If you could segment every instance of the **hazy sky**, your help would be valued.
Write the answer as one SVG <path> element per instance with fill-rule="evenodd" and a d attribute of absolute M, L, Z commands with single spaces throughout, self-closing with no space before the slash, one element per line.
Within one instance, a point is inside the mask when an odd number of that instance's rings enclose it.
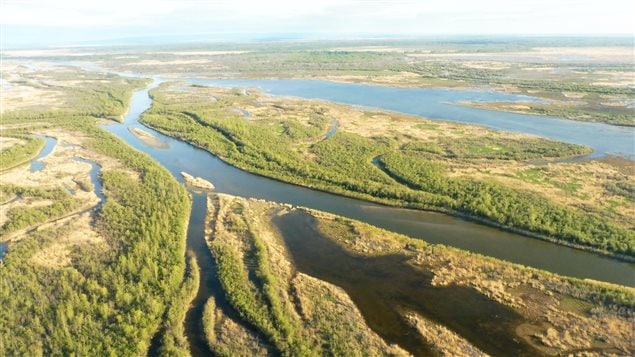
<path fill-rule="evenodd" d="M 208 34 L 210 39 L 220 40 L 225 37 L 250 39 L 284 35 L 315 38 L 340 38 L 348 36 L 396 35 L 417 36 L 451 34 L 634 34 L 635 0 L 541 0 L 527 1 L 517 0 L 412 0 L 408 1 L 352 0 L 316 0 L 312 1 L 272 0 L 254 1 L 170 0 L 1 0 L 0 20 L 4 45 L 9 46 L 32 43 L 49 44 L 95 43 L 104 40 L 128 37 L 165 36 L 184 39 Z"/>

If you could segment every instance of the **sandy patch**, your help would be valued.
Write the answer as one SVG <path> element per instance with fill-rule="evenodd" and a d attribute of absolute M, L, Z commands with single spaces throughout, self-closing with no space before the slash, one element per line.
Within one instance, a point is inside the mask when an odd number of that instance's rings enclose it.
<path fill-rule="evenodd" d="M 511 62 L 544 62 L 548 63 L 567 62 L 597 62 L 620 63 L 633 63 L 635 59 L 632 47 L 536 47 L 529 51 L 505 52 L 480 52 L 476 53 L 470 52 L 432 53 L 408 53 L 407 56 L 414 58 L 432 58 L 455 59 L 476 60 L 478 59 Z"/>
<path fill-rule="evenodd" d="M 586 97 L 587 95 L 586 93 L 574 92 L 562 92 L 563 96 L 564 96 L 567 98 L 578 99 Z"/>
<path fill-rule="evenodd" d="M 501 62 L 483 61 L 485 62 L 477 61 L 470 61 L 472 62 L 467 62 L 463 63 L 463 66 L 470 68 L 478 69 L 497 70 L 507 69 L 510 68 L 510 65 L 505 63 Z"/>
<path fill-rule="evenodd" d="M 147 145 L 152 147 L 159 148 L 168 148 L 169 146 L 168 144 L 160 140 L 150 133 L 142 129 L 129 127 L 129 131 Z"/>
<path fill-rule="evenodd" d="M 485 357 L 487 355 L 472 345 L 466 340 L 460 336 L 443 326 L 433 322 L 413 313 L 406 314 L 406 317 L 411 324 L 415 327 L 422 337 L 430 343 L 441 356 L 480 356 Z"/>
<path fill-rule="evenodd" d="M 51 88 L 38 88 L 22 85 L 15 85 L 12 83 L 11 87 L 2 91 L 2 99 L 0 107 L 0 112 L 2 113 L 21 109 L 41 107 L 49 107 L 52 109 L 62 104 L 61 93 L 50 89 Z"/>
<path fill-rule="evenodd" d="M 403 48 L 387 46 L 360 46 L 358 47 L 339 47 L 328 50 L 334 52 L 336 51 L 355 52 L 381 52 L 402 53 L 408 51 Z"/>
<path fill-rule="evenodd" d="M 623 80 L 603 81 L 596 81 L 591 83 L 591 85 L 601 86 L 616 87 L 622 87 L 631 86 L 629 87 L 635 86 L 635 82 L 631 79 L 625 79 Z"/>
<path fill-rule="evenodd" d="M 524 67 L 520 69 L 523 71 L 538 72 L 552 72 L 556 69 L 553 67 Z"/>
<path fill-rule="evenodd" d="M 91 56 L 97 54 L 94 52 L 83 52 L 75 50 L 69 49 L 65 49 L 62 48 L 58 49 L 44 49 L 22 50 L 13 50 L 3 51 L 3 54 L 9 57 L 32 57 L 55 56 Z"/>

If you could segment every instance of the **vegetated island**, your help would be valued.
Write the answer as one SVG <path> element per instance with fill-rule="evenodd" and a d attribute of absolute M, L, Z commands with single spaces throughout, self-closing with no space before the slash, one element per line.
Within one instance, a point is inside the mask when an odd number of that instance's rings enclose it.
<path fill-rule="evenodd" d="M 480 88 L 530 96 L 541 100 L 522 103 L 490 103 L 488 107 L 500 110 L 569 118 L 573 120 L 599 122 L 616 125 L 635 126 L 635 113 L 633 109 L 633 43 L 632 38 L 568 38 L 547 37 L 543 38 L 487 39 L 456 39 L 449 43 L 443 40 L 376 40 L 320 41 L 301 43 L 280 41 L 275 43 L 211 45 L 205 44 L 162 48 L 158 51 L 144 49 L 130 52 L 130 56 L 113 56 L 105 54 L 101 57 L 103 66 L 118 71 L 132 71 L 136 73 L 180 75 L 184 77 L 204 73 L 210 78 L 271 78 L 320 79 L 338 82 L 407 87 L 470 89 Z M 80 54 L 83 49 L 74 49 Z"/>

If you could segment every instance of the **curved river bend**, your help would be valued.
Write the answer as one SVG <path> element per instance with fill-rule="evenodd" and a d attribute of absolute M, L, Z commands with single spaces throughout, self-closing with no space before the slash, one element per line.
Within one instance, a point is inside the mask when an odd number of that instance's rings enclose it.
<path fill-rule="evenodd" d="M 245 197 L 251 197 L 313 208 L 352 218 L 432 243 L 439 243 L 572 277 L 588 278 L 631 286 L 635 286 L 635 265 L 512 233 L 442 214 L 384 206 L 309 189 L 284 183 L 248 173 L 227 164 L 208 152 L 196 148 L 184 142 L 168 137 L 138 123 L 139 115 L 152 105 L 147 90 L 159 84 L 155 81 L 149 88 L 135 92 L 131 102 L 131 107 L 123 123 L 102 126 L 107 130 L 126 141 L 130 145 L 148 154 L 169 170 L 182 183 L 180 172 L 184 171 L 213 182 L 218 192 Z M 130 132 L 128 128 L 141 128 L 167 144 L 166 148 L 151 147 L 145 144 Z M 205 211 L 193 210 L 192 215 L 205 215 Z"/>

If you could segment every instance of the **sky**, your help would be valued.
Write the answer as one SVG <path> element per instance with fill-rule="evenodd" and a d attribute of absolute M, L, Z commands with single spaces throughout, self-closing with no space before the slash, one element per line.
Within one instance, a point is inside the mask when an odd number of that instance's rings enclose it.
<path fill-rule="evenodd" d="M 421 37 L 437 35 L 465 35 L 469 34 L 524 35 L 635 34 L 635 0 L 543 0 L 525 1 L 503 0 L 317 0 L 310 1 L 274 0 L 251 1 L 231 0 L 0 0 L 0 27 L 3 47 L 38 45 L 47 46 L 81 44 L 94 44 L 128 38 L 142 38 L 192 40 L 208 39 L 212 41 L 226 40 L 282 38 L 334 39 L 368 37 Z"/>

